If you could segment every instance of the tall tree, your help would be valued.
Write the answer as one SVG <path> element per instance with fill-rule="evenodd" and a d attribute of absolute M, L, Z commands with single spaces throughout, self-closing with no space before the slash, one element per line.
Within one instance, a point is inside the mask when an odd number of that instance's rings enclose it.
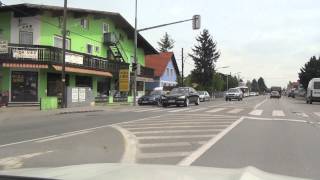
<path fill-rule="evenodd" d="M 159 51 L 162 52 L 167 52 L 171 50 L 174 46 L 174 42 L 175 42 L 168 34 L 167 32 L 166 32 L 163 37 L 163 39 L 162 37 L 158 43 L 159 47 Z"/>
<path fill-rule="evenodd" d="M 223 90 L 225 82 L 224 81 L 222 76 L 221 78 L 221 74 L 215 73 L 214 72 L 213 79 L 213 83 L 212 87 L 213 85 L 213 90 L 216 91 L 223 91 L 224 89 Z"/>
<path fill-rule="evenodd" d="M 310 59 L 300 70 L 299 76 L 300 82 L 303 85 L 304 89 L 307 89 L 308 84 L 311 79 L 316 77 L 320 77 L 320 56 L 318 60 L 315 56 L 314 56 L 310 58 Z"/>
<path fill-rule="evenodd" d="M 207 29 L 204 29 L 196 39 L 197 43 L 192 50 L 192 54 L 188 54 L 193 60 L 195 65 L 195 69 L 192 72 L 192 78 L 193 82 L 197 82 L 200 86 L 209 91 L 211 90 L 213 80 L 212 79 L 216 62 L 220 56 L 220 52 L 217 49 L 217 43 L 213 41 L 213 37 L 212 37 Z"/>
<path fill-rule="evenodd" d="M 251 85 L 251 91 L 256 92 L 260 91 L 259 90 L 259 88 L 258 83 L 256 79 L 253 79 Z"/>
<path fill-rule="evenodd" d="M 258 80 L 258 84 L 259 92 L 261 93 L 267 91 L 267 87 L 265 83 L 263 78 L 261 76 Z"/>

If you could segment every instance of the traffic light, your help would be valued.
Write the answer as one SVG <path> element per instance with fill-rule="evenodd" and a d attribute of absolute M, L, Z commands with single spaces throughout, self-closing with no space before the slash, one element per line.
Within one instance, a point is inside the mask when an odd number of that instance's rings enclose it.
<path fill-rule="evenodd" d="M 137 63 L 134 63 L 133 61 L 132 66 L 132 71 L 136 71 L 137 69 Z"/>
<path fill-rule="evenodd" d="M 200 29 L 201 25 L 201 16 L 199 15 L 194 15 L 192 19 L 192 26 L 193 30 L 195 30 Z"/>

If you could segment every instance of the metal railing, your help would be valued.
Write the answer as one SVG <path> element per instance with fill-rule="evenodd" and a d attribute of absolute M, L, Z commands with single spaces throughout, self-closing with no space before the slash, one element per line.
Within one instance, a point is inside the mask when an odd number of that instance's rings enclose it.
<path fill-rule="evenodd" d="M 36 45 L 9 44 L 8 49 L 8 53 L 4 54 L 0 54 L 0 60 L 5 61 L 10 61 L 14 60 L 19 61 L 31 61 L 35 63 L 61 64 L 62 64 L 62 49 L 50 46 Z M 114 73 L 119 72 L 120 68 L 129 68 L 129 64 L 122 62 L 115 61 L 109 60 L 105 58 L 77 52 L 68 50 L 66 50 L 68 58 L 66 58 L 66 65 L 69 66 L 86 68 L 98 70 L 106 71 Z"/>

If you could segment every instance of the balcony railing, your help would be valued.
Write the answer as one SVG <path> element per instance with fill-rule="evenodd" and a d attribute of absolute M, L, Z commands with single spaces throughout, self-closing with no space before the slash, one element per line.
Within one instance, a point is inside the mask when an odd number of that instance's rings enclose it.
<path fill-rule="evenodd" d="M 13 60 L 16 62 L 19 61 L 38 63 L 43 63 L 61 65 L 62 63 L 62 49 L 50 46 L 34 45 L 9 44 L 8 49 L 8 54 L 0 54 L 0 60 L 9 62 Z M 115 61 L 104 58 L 78 52 L 67 50 L 66 55 L 65 61 L 67 66 L 92 69 L 96 70 L 107 71 L 113 73 L 118 73 L 121 68 L 125 69 L 129 68 L 129 64 L 122 62 Z"/>

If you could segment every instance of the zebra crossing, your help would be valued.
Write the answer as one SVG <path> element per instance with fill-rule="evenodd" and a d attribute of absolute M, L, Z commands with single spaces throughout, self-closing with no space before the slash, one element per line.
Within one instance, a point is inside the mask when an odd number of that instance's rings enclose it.
<path fill-rule="evenodd" d="M 119 110 L 119 112 L 145 113 L 147 112 L 164 113 L 191 113 L 218 114 L 237 115 L 258 116 L 264 116 L 281 117 L 285 117 L 289 115 L 293 115 L 299 117 L 305 118 L 312 117 L 320 118 L 320 112 L 313 112 L 309 113 L 303 112 L 286 112 L 280 109 L 276 109 L 269 111 L 268 111 L 261 109 L 253 109 L 245 107 L 238 107 L 234 106 L 232 107 L 186 107 L 188 108 L 183 107 L 177 108 L 173 107 L 173 108 L 151 107 L 142 107 L 123 109 Z"/>
<path fill-rule="evenodd" d="M 134 138 L 135 146 L 135 157 L 134 162 L 137 163 L 160 164 L 176 164 L 178 163 L 208 142 L 237 121 L 237 117 L 222 116 L 214 115 L 197 115 L 196 120 L 194 117 L 187 114 L 183 115 L 173 114 L 168 114 L 166 115 L 159 116 L 152 118 L 147 118 L 137 121 L 124 122 L 115 125 L 117 129 L 123 129 L 123 132 L 129 133 L 128 137 Z"/>

